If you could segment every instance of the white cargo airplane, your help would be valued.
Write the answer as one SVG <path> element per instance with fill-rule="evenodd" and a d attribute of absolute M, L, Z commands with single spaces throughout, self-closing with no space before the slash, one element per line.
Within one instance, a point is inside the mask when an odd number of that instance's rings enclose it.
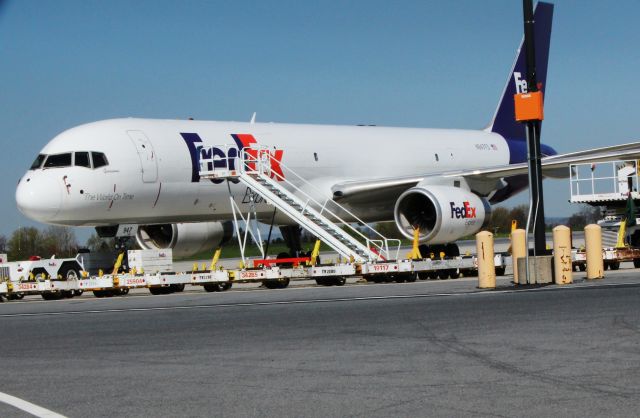
<path fill-rule="evenodd" d="M 95 226 L 101 236 L 115 235 L 118 225 L 138 225 L 138 241 L 143 247 L 173 248 L 175 254 L 186 254 L 212 247 L 231 237 L 231 210 L 227 186 L 199 178 L 199 160 L 202 150 L 217 144 L 234 144 L 232 148 L 213 148 L 212 152 L 222 158 L 238 155 L 243 148 L 256 144 L 272 146 L 278 160 L 324 191 L 367 222 L 394 221 L 405 236 L 411 237 L 414 225 L 419 225 L 422 241 L 431 245 L 441 244 L 478 231 L 490 215 L 490 203 L 500 202 L 527 187 L 525 130 L 522 125 L 514 121 L 513 95 L 517 92 L 526 92 L 524 53 L 519 52 L 493 119 L 486 129 L 477 131 L 356 126 L 336 126 L 141 119 L 131 118 L 100 121 L 79 126 L 59 134 L 44 147 L 17 187 L 16 198 L 19 210 L 29 218 L 46 223 L 73 226 Z M 545 176 L 566 177 L 570 163 L 639 156 L 640 144 L 636 143 L 561 155 L 543 144 Z M 538 78 L 541 89 L 545 91 L 553 5 L 539 2 L 535 11 Z M 273 207 L 263 202 L 257 205 L 258 217 L 267 223 L 272 220 Z M 233 189 L 241 205 L 248 203 L 247 191 L 234 184 Z M 292 224 L 288 218 L 276 216 L 276 224 L 283 226 Z M 295 247 L 295 238 L 289 237 L 289 247 Z"/>

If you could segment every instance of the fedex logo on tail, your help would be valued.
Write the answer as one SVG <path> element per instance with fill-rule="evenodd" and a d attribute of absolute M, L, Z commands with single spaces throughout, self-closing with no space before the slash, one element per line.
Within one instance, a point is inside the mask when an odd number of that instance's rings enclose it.
<path fill-rule="evenodd" d="M 189 150 L 192 166 L 192 175 L 191 182 L 200 182 L 199 167 L 200 159 L 214 159 L 214 168 L 227 168 L 231 170 L 236 170 L 235 164 L 243 149 L 248 148 L 247 153 L 253 158 L 257 157 L 258 150 L 250 149 L 258 143 L 252 134 L 230 134 L 237 148 L 230 148 L 226 151 L 217 147 L 206 147 L 201 137 L 196 133 L 180 133 Z M 285 178 L 280 164 L 283 156 L 283 150 L 276 150 L 270 151 L 260 150 L 261 154 L 266 152 L 269 159 L 271 171 L 270 176 L 278 181 L 282 181 Z M 210 179 L 215 183 L 222 183 L 224 179 Z"/>
<path fill-rule="evenodd" d="M 514 72 L 513 74 L 516 92 L 518 94 L 524 94 L 528 93 L 528 83 L 525 77 L 524 79 L 521 72 Z M 537 90 L 542 90 L 543 86 L 543 83 L 539 82 L 536 84 Z"/>
<path fill-rule="evenodd" d="M 451 218 L 459 219 L 472 218 L 476 218 L 476 208 L 471 206 L 469 201 L 464 201 L 462 206 L 458 207 L 454 202 L 450 202 L 451 212 Z"/>
<path fill-rule="evenodd" d="M 522 74 L 519 72 L 514 72 L 513 74 L 515 85 L 517 95 L 518 94 L 524 94 L 528 93 L 528 84 L 526 79 L 522 78 Z"/>

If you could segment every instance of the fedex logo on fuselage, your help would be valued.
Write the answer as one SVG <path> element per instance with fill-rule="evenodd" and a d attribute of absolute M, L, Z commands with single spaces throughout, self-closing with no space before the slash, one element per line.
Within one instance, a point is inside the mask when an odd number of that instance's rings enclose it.
<path fill-rule="evenodd" d="M 191 182 L 200 182 L 199 167 L 200 159 L 214 159 L 214 168 L 227 168 L 231 170 L 237 169 L 235 166 L 237 159 L 243 149 L 249 148 L 248 153 L 255 157 L 251 149 L 257 142 L 253 135 L 249 134 L 230 134 L 238 148 L 230 148 L 226 151 L 215 146 L 211 147 L 206 147 L 203 142 L 202 138 L 196 133 L 180 133 L 189 150 L 192 166 L 192 175 Z M 271 151 L 261 150 L 262 153 L 268 153 L 271 171 L 270 176 L 281 182 L 285 178 L 280 164 L 283 156 L 283 150 L 276 150 Z M 215 183 L 222 183 L 224 179 L 210 179 Z M 255 154 L 259 151 L 255 149 Z"/>
<path fill-rule="evenodd" d="M 462 206 L 458 207 L 454 202 L 450 202 L 451 212 L 451 218 L 461 219 L 468 218 L 476 218 L 476 208 L 471 206 L 469 201 L 464 201 Z"/>

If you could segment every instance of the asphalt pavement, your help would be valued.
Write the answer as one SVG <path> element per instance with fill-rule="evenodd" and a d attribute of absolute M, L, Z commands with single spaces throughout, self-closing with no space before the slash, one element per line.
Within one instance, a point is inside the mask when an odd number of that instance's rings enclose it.
<path fill-rule="evenodd" d="M 188 292 L 163 296 L 132 295 L 107 299 L 84 297 L 44 303 L 36 300 L 0 304 L 1 391 L 68 417 L 156 416 L 311 416 L 636 416 L 640 403 L 640 282 L 635 269 L 609 272 L 604 280 L 587 281 L 578 276 L 578 283 L 568 287 L 512 288 L 508 278 L 501 279 L 497 290 L 478 291 L 475 279 L 334 287 L 297 287 L 280 290 L 251 290 L 220 293 Z M 0 417 L 29 416 L 0 400 Z"/>

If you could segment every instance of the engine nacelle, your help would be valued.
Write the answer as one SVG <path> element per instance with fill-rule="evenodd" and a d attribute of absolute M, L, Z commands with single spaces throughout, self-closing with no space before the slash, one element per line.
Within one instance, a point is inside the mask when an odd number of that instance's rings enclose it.
<path fill-rule="evenodd" d="M 435 244 L 449 243 L 467 235 L 473 234 L 481 229 L 486 219 L 490 218 L 491 208 L 486 200 L 465 189 L 447 186 L 423 186 L 419 185 L 404 192 L 395 203 L 394 216 L 397 227 L 405 237 L 413 239 L 414 227 L 418 227 L 420 231 L 420 241 Z"/>
<path fill-rule="evenodd" d="M 146 249 L 172 249 L 173 257 L 186 257 L 207 250 L 213 251 L 216 247 L 225 243 L 231 239 L 233 235 L 233 223 L 229 221 L 224 222 L 211 222 L 189 223 L 146 225 L 139 226 L 136 235 L 136 239 L 141 248 Z"/>

